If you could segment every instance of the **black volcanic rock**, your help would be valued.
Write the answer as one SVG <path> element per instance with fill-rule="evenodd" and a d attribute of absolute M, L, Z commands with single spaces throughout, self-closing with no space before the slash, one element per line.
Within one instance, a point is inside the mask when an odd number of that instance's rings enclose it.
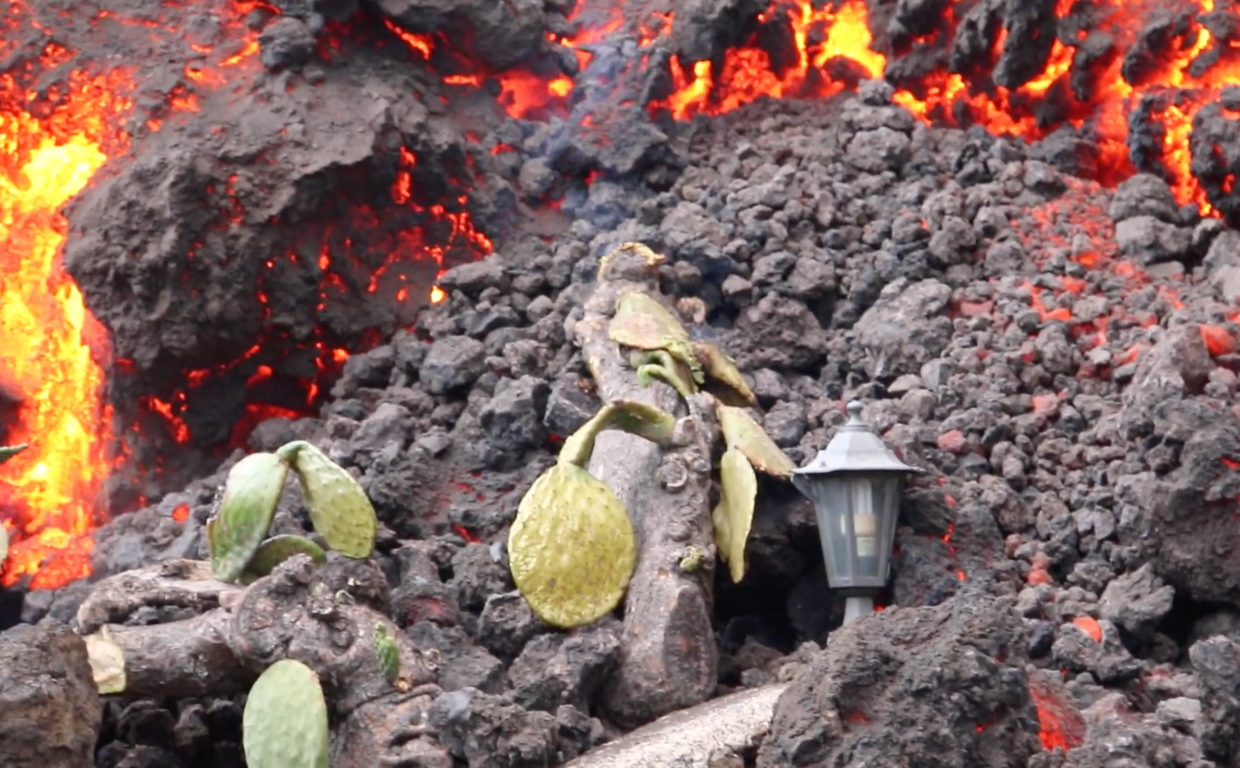
<path fill-rule="evenodd" d="M 211 102 L 210 120 L 185 119 L 150 139 L 143 152 L 97 177 L 96 184 L 74 201 L 64 265 L 83 288 L 90 311 L 109 328 L 115 357 L 125 362 L 109 383 L 125 424 L 140 420 L 133 408 L 147 393 L 171 403 L 176 391 L 187 392 L 189 368 L 211 373 L 178 415 L 192 439 L 166 467 L 166 480 L 175 485 L 198 451 L 221 445 L 245 410 L 247 380 L 266 365 L 279 407 L 296 410 L 309 404 L 288 386 L 315 380 L 334 347 L 354 348 L 375 334 L 389 334 L 427 303 L 426 289 L 402 290 L 402 285 L 429 286 L 440 266 L 425 251 L 419 238 L 441 243 L 446 266 L 477 257 L 477 247 L 443 216 L 461 214 L 464 199 L 482 229 L 490 183 L 482 173 L 467 197 L 450 191 L 466 177 L 467 150 L 454 125 L 429 115 L 418 99 L 416 78 L 397 83 L 360 63 L 336 68 L 319 86 L 285 86 L 261 81 L 250 95 Z M 391 192 L 407 172 L 411 198 Z M 402 152 L 412 153 L 417 164 L 404 171 Z M 138 462 L 154 461 L 137 447 Z M 152 426 L 151 436 L 167 432 L 167 427 Z M 457 202 L 437 208 L 443 197 Z"/>
<path fill-rule="evenodd" d="M 1142 361 L 1126 396 L 1120 426 L 1128 435 L 1141 438 L 1149 456 L 1162 447 L 1170 457 L 1161 471 L 1135 474 L 1118 479 L 1117 495 L 1126 506 L 1118 532 L 1120 540 L 1153 558 L 1154 572 L 1193 600 L 1240 605 L 1240 580 L 1229 551 L 1201 545 L 1203 541 L 1225 539 L 1233 522 L 1228 507 L 1240 492 L 1240 480 L 1227 464 L 1240 454 L 1240 420 L 1228 409 L 1187 398 L 1204 387 L 1212 363 L 1197 327 L 1183 326 L 1167 333 Z"/>
<path fill-rule="evenodd" d="M 832 633 L 828 645 L 794 681 L 777 703 L 771 729 L 758 754 L 758 768 L 823 767 L 849 762 L 864 762 L 986 768 L 1024 768 L 1028 757 L 1039 750 L 1037 718 L 1024 671 L 1025 635 L 1011 603 L 964 595 L 936 607 L 891 609 L 850 623 Z"/>
<path fill-rule="evenodd" d="M 897 0 L 892 22 L 887 30 L 894 36 L 920 37 L 931 33 L 939 23 L 947 5 L 946 0 Z"/>
<path fill-rule="evenodd" d="M 0 634 L 0 764 L 8 766 L 41 766 L 45 768 L 80 768 L 91 764 L 102 715 L 102 705 L 94 683 L 84 641 L 66 625 L 49 619 L 39 624 L 18 626 Z"/>
<path fill-rule="evenodd" d="M 1240 224 L 1240 190 L 1235 189 L 1235 181 L 1240 170 L 1240 121 L 1236 111 L 1240 106 L 1240 88 L 1231 88 L 1224 92 L 1224 99 L 1205 104 L 1194 116 L 1190 141 L 1192 173 L 1201 184 L 1211 205 L 1215 206 L 1233 226 Z"/>
<path fill-rule="evenodd" d="M 381 11 L 402 27 L 416 33 L 443 33 L 473 58 L 496 70 L 506 69 L 546 49 L 545 37 L 547 22 L 541 0 L 508 0 L 504 3 L 485 0 L 377 0 L 376 4 Z"/>
<path fill-rule="evenodd" d="M 695 62 L 714 59 L 720 56 L 726 48 L 741 42 L 746 22 L 751 22 L 760 13 L 766 10 L 768 4 L 762 0 L 675 0 L 673 7 L 672 43 L 682 62 Z"/>
<path fill-rule="evenodd" d="M 1005 7 L 1005 27 L 1007 35 L 1003 49 L 995 65 L 993 77 L 996 84 L 1008 88 L 1017 88 L 1042 73 L 1045 68 L 1055 39 L 1058 20 L 1055 13 L 1056 0 L 1007 0 Z"/>
<path fill-rule="evenodd" d="M 316 40 L 311 28 L 302 20 L 291 17 L 282 17 L 275 20 L 264 29 L 260 37 L 261 53 L 261 62 L 269 69 L 275 71 L 300 65 L 311 59 Z"/>
<path fill-rule="evenodd" d="M 1002 26 L 1003 18 L 1004 0 L 982 0 L 970 8 L 959 21 L 956 34 L 951 42 L 950 65 L 951 71 L 967 74 L 979 73 L 985 70 L 989 63 L 987 59 L 994 47 L 994 42 Z"/>

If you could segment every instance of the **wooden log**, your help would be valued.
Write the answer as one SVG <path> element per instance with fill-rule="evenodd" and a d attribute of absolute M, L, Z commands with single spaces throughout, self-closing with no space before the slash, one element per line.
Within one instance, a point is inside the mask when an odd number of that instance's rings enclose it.
<path fill-rule="evenodd" d="M 755 746 L 769 731 L 776 702 L 788 686 L 786 682 L 739 692 L 708 701 L 690 709 L 670 714 L 602 746 L 566 764 L 564 768 L 707 768 L 712 766 L 733 764 L 726 761 Z"/>
<path fill-rule="evenodd" d="M 688 407 L 665 383 L 640 384 L 623 351 L 607 335 L 618 297 L 628 290 L 639 290 L 659 298 L 655 263 L 648 262 L 639 251 L 621 249 L 601 265 L 599 277 L 573 333 L 603 402 L 625 399 L 644 402 L 679 416 L 688 412 L 692 418 L 687 444 L 664 452 L 652 442 L 620 431 L 605 431 L 598 437 L 588 470 L 614 491 L 633 519 L 639 546 L 638 562 L 624 602 L 624 624 L 619 664 L 605 686 L 602 702 L 610 717 L 623 727 L 634 727 L 706 700 L 716 688 L 718 659 L 711 622 L 715 552 L 710 505 L 712 445 L 716 435 L 710 396 Z"/>
<path fill-rule="evenodd" d="M 86 636 L 97 681 L 102 671 L 98 661 L 108 656 L 107 642 L 115 647 L 120 665 L 118 671 L 123 677 L 123 692 L 130 695 L 175 698 L 234 695 L 247 692 L 258 674 L 242 663 L 230 649 L 227 636 L 231 629 L 231 616 L 225 611 L 215 610 L 192 619 L 166 624 L 130 627 L 115 625 L 105 626 L 99 634 Z"/>

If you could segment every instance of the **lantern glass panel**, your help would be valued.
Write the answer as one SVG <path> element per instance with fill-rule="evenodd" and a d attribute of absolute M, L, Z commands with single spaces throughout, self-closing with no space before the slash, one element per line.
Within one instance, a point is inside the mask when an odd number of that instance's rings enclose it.
<path fill-rule="evenodd" d="M 881 588 L 885 585 L 897 518 L 901 476 L 887 472 L 860 473 L 843 472 L 816 479 L 817 493 L 814 498 L 829 583 L 834 588 L 863 587 Z"/>

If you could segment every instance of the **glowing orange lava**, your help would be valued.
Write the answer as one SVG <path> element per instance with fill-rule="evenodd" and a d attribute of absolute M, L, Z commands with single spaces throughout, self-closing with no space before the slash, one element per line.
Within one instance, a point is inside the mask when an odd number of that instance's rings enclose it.
<path fill-rule="evenodd" d="M 1145 4 L 1101 0 L 1096 31 L 1110 35 L 1120 51 L 1098 76 L 1087 103 L 1077 102 L 1066 85 L 1078 47 L 1055 40 L 1042 73 L 1017 89 L 990 86 L 944 70 L 933 72 L 912 88 L 897 90 L 895 100 L 928 124 L 977 124 L 996 134 L 1012 134 L 1032 141 L 1043 137 L 1058 125 L 1039 126 L 1032 108 L 1041 102 L 1060 99 L 1066 107 L 1066 122 L 1077 128 L 1092 125 L 1098 147 L 1098 181 L 1113 185 L 1134 172 L 1127 150 L 1128 119 L 1143 94 L 1173 93 L 1175 97 L 1149 114 L 1161 136 L 1162 159 L 1177 199 L 1182 203 L 1196 203 L 1204 215 L 1213 212 L 1190 170 L 1189 136 L 1193 117 L 1203 105 L 1218 99 L 1222 87 L 1240 82 L 1240 50 L 1233 44 L 1223 49 L 1215 62 L 1196 75 L 1189 67 L 1214 47 L 1210 32 L 1194 21 L 1186 33 L 1166 47 L 1156 68 L 1129 75 L 1141 82 L 1129 83 L 1122 72 L 1124 55 L 1150 17 Z M 865 0 L 845 0 L 833 12 L 834 2 L 818 10 L 818 0 L 776 0 L 760 20 L 768 21 L 776 14 L 785 14 L 794 44 L 780 67 L 774 67 L 769 52 L 752 43 L 726 51 L 721 73 L 715 74 L 709 61 L 685 63 L 672 59 L 673 94 L 651 108 L 667 108 L 676 119 L 725 113 L 763 97 L 821 98 L 841 92 L 846 86 L 835 74 L 842 63 L 869 78 L 884 76 L 886 57 L 873 51 Z M 946 30 L 954 35 L 957 0 L 947 6 Z M 1006 45 L 1006 30 L 1000 30 L 991 56 L 996 61 Z M 1071 12 L 1074 0 L 1059 0 L 1055 14 L 1062 19 Z M 1202 14 L 1214 10 L 1214 0 L 1195 0 Z"/>
<path fill-rule="evenodd" d="M 5 464 L 0 472 L 0 521 L 15 539 L 0 579 L 5 587 L 32 573 L 31 588 L 57 588 L 89 573 L 97 494 L 111 467 L 104 448 L 109 444 L 110 416 L 102 405 L 103 363 L 108 357 L 106 333 L 86 310 L 81 293 L 59 262 L 67 225 L 59 209 L 85 187 L 110 154 L 123 149 L 126 138 L 113 127 L 131 105 L 123 95 L 127 78 L 119 71 L 105 78 L 71 74 L 65 100 L 49 116 L 35 120 L 23 108 L 37 97 L 21 88 L 11 75 L 0 75 L 0 401 L 10 401 L 0 428 L 5 444 L 28 443 L 30 448 Z M 69 53 L 49 44 L 41 61 L 48 70 L 66 60 Z"/>
<path fill-rule="evenodd" d="M 1078 746 L 1083 742 L 1085 727 L 1082 717 L 1064 691 L 1052 687 L 1039 678 L 1034 677 L 1030 679 L 1028 688 L 1039 717 L 1040 730 L 1039 737 L 1045 750 L 1059 749 L 1066 751 Z"/>
<path fill-rule="evenodd" d="M 843 92 L 845 84 L 826 75 L 823 70 L 838 61 L 845 60 L 857 66 L 866 78 L 881 78 L 887 59 L 871 49 L 872 37 L 868 27 L 868 14 L 864 0 L 847 0 L 836 10 L 831 7 L 815 9 L 809 0 L 798 0 L 791 4 L 778 4 L 766 13 L 784 13 L 792 30 L 796 61 L 780 75 L 773 71 L 769 52 L 755 45 L 742 46 L 728 51 L 717 83 L 710 62 L 698 62 L 692 65 L 692 76 L 687 76 L 679 62 L 673 59 L 672 70 L 675 92 L 664 102 L 653 107 L 667 107 L 676 119 L 684 120 L 700 113 L 714 115 L 732 111 L 763 96 L 775 97 L 822 98 Z M 812 43 L 816 29 L 826 31 L 822 42 Z"/>

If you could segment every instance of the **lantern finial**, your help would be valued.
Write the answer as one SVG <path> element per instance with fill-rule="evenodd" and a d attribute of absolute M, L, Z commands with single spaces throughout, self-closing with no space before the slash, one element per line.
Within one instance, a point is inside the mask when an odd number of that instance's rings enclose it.
<path fill-rule="evenodd" d="M 865 426 L 861 419 L 861 415 L 863 408 L 862 402 L 858 400 L 852 400 L 846 406 L 846 411 L 849 417 L 849 421 L 846 426 L 850 427 Z"/>

